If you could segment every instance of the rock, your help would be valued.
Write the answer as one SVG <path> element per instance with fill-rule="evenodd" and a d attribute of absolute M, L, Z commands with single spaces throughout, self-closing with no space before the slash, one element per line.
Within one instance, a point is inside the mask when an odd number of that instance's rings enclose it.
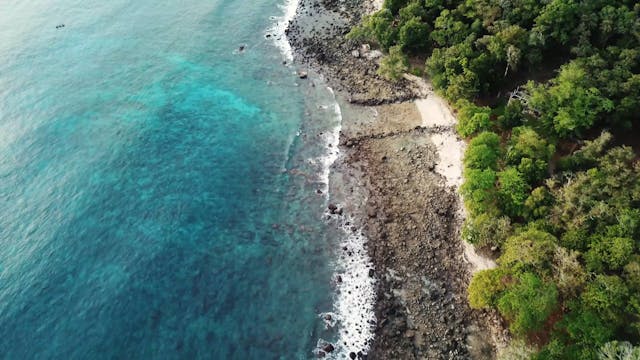
<path fill-rule="evenodd" d="M 342 281 L 343 281 L 341 276 L 339 274 L 336 279 L 337 283 L 342 283 Z"/>
<path fill-rule="evenodd" d="M 298 71 L 298 75 L 300 79 L 307 79 L 308 75 L 309 74 L 305 71 Z"/>
<path fill-rule="evenodd" d="M 354 352 L 350 352 L 349 357 L 352 359 L 356 359 L 357 357 L 356 353 Z"/>
<path fill-rule="evenodd" d="M 368 274 L 369 277 L 374 277 L 375 273 L 374 269 L 369 269 Z"/>
<path fill-rule="evenodd" d="M 323 351 L 320 350 L 316 352 L 316 357 L 319 358 L 324 358 L 326 355 L 327 354 Z"/>
<path fill-rule="evenodd" d="M 368 207 L 367 212 L 368 217 L 372 218 L 376 218 L 377 216 L 377 210 L 373 207 Z"/>
<path fill-rule="evenodd" d="M 329 353 L 333 352 L 335 349 L 333 345 L 329 343 L 322 348 L 322 349 L 324 352 Z"/>
<path fill-rule="evenodd" d="M 343 215 L 343 208 L 339 208 L 336 212 L 337 215 Z"/>
<path fill-rule="evenodd" d="M 360 56 L 360 52 L 357 50 L 353 50 L 351 53 L 354 58 L 359 58 Z"/>
<path fill-rule="evenodd" d="M 334 214 L 338 208 L 335 204 L 332 203 L 328 205 L 328 210 L 332 213 L 330 214 Z"/>

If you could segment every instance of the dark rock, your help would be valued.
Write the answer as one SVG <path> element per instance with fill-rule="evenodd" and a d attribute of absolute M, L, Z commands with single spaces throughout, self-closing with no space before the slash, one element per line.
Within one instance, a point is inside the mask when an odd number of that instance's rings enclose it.
<path fill-rule="evenodd" d="M 374 269 L 369 269 L 368 274 L 369 277 L 374 277 L 375 273 Z"/>
<path fill-rule="evenodd" d="M 356 359 L 357 357 L 356 353 L 354 352 L 350 352 L 349 357 L 352 359 Z"/>
<path fill-rule="evenodd" d="M 333 352 L 335 349 L 333 345 L 329 343 L 322 348 L 322 349 L 324 352 L 329 353 Z"/>
<path fill-rule="evenodd" d="M 328 210 L 333 214 L 335 213 L 338 208 L 335 204 L 332 203 L 328 205 Z"/>

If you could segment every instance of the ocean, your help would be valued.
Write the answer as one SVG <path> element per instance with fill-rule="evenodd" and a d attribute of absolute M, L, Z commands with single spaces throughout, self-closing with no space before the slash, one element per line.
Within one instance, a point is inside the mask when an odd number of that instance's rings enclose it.
<path fill-rule="evenodd" d="M 365 258 L 350 266 L 336 254 L 346 242 L 361 247 L 362 239 L 327 221 L 329 167 L 339 155 L 336 149 L 341 115 L 333 94 L 319 79 L 300 79 L 290 64 L 290 52 L 283 37 L 284 23 L 295 5 L 275 0 L 96 1 L 92 0 L 5 0 L 0 3 L 0 359 L 313 359 L 319 341 L 334 342 L 336 358 L 365 347 L 371 331 L 362 321 L 370 321 L 371 279 L 341 290 L 335 276 L 358 277 L 369 266 Z M 350 309 L 349 302 L 360 301 L 360 308 Z M 339 323 L 328 327 L 327 314 Z"/>

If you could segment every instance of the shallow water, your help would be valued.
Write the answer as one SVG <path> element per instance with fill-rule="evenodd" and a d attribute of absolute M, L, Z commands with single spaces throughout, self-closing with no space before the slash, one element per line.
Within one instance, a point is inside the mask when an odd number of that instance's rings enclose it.
<path fill-rule="evenodd" d="M 318 339 L 334 340 L 337 335 L 324 327 L 318 313 L 332 310 L 333 232 L 321 219 L 328 198 L 315 190 L 326 189 L 323 158 L 327 156 L 326 137 L 336 125 L 332 95 L 322 87 L 313 88 L 295 76 L 295 69 L 282 65 L 283 56 L 272 39 L 264 36 L 283 11 L 275 0 L 207 0 L 167 1 L 7 0 L 0 3 L 0 357 L 9 359 L 166 358 L 263 359 L 309 359 Z"/>

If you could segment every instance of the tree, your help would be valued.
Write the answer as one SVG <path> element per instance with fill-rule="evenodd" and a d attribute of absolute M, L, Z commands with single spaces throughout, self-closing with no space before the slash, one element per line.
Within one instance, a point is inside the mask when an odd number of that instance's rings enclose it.
<path fill-rule="evenodd" d="M 581 295 L 581 299 L 583 303 L 588 309 L 593 311 L 604 320 L 616 324 L 620 324 L 623 319 L 624 310 L 629 295 L 628 290 L 623 281 L 617 276 L 597 275 L 593 282 L 588 284 L 585 290 Z"/>
<path fill-rule="evenodd" d="M 640 359 L 640 347 L 635 347 L 630 343 L 625 341 L 625 342 L 612 341 L 607 343 L 601 347 L 599 352 L 599 356 L 601 360 L 635 360 Z"/>
<path fill-rule="evenodd" d="M 551 86 L 537 85 L 530 83 L 527 87 L 531 94 L 530 105 L 542 113 L 541 120 L 549 130 L 561 137 L 578 136 L 593 126 L 600 116 L 612 110 L 614 105 L 610 100 L 601 96 L 597 88 L 589 86 L 585 81 L 587 75 L 584 69 L 576 62 L 572 62 L 567 65 L 563 66 L 557 78 L 551 81 Z"/>
<path fill-rule="evenodd" d="M 470 306 L 475 309 L 491 308 L 496 305 L 496 302 L 502 291 L 506 289 L 509 276 L 503 269 L 489 269 L 477 272 L 473 277 L 469 286 L 468 295 Z"/>
<path fill-rule="evenodd" d="M 490 168 L 496 171 L 498 166 L 497 162 L 501 154 L 500 138 L 496 133 L 490 132 L 482 132 L 470 141 L 464 157 L 464 164 L 467 169 L 481 169 Z"/>
<path fill-rule="evenodd" d="M 457 130 L 460 135 L 464 137 L 468 137 L 477 133 L 480 132 L 489 130 L 491 126 L 491 122 L 490 118 L 491 114 L 491 109 L 487 107 L 480 107 L 466 100 L 461 100 L 457 102 L 456 106 L 458 110 L 458 119 Z"/>
<path fill-rule="evenodd" d="M 464 225 L 462 232 L 462 238 L 468 242 L 480 248 L 490 248 L 494 247 L 501 248 L 507 238 L 511 235 L 512 229 L 511 223 L 509 218 L 505 216 L 497 217 L 487 213 L 482 213 L 467 220 Z"/>
<path fill-rule="evenodd" d="M 506 214 L 512 217 L 519 217 L 525 215 L 525 209 L 524 204 L 528 197 L 531 190 L 531 187 L 526 180 L 523 174 L 519 172 L 516 168 L 508 167 L 497 174 L 499 186 L 498 192 L 501 208 Z"/>
<path fill-rule="evenodd" d="M 579 260 L 579 253 L 576 251 L 568 250 L 562 247 L 558 246 L 555 250 L 553 257 L 553 277 L 555 284 L 557 284 L 559 292 L 565 298 L 572 298 L 578 295 L 587 281 L 587 274 Z"/>
<path fill-rule="evenodd" d="M 540 273 L 544 273 L 551 269 L 554 256 L 557 244 L 557 239 L 552 235 L 543 231 L 534 229 L 530 229 L 522 233 L 511 237 L 507 240 L 504 246 L 503 252 L 498 261 L 501 266 L 511 268 L 517 271 L 531 271 Z"/>
<path fill-rule="evenodd" d="M 429 34 L 431 30 L 429 25 L 421 21 L 420 17 L 413 17 L 401 25 L 399 32 L 399 41 L 398 43 L 401 48 L 410 52 L 415 53 L 422 51 L 428 48 L 429 43 L 428 40 Z"/>
<path fill-rule="evenodd" d="M 382 59 L 378 72 L 379 75 L 390 80 L 396 81 L 400 79 L 404 73 L 408 70 L 408 61 L 406 57 L 402 52 L 400 46 L 394 46 L 389 49 L 389 53 L 386 57 Z"/>
<path fill-rule="evenodd" d="M 547 172 L 548 163 L 556 148 L 539 135 L 535 130 L 530 127 L 517 127 L 512 130 L 512 134 L 507 151 L 506 157 L 510 164 L 516 165 L 518 170 L 527 178 L 528 182 L 536 182 L 541 180 Z"/>
<path fill-rule="evenodd" d="M 481 170 L 475 169 L 470 169 L 465 172 L 465 181 L 461 188 L 461 192 L 464 196 L 466 208 L 470 211 L 472 215 L 477 215 L 483 213 L 490 213 L 494 214 L 497 212 L 495 190 L 495 184 L 497 177 L 495 171 L 488 169 Z"/>
<path fill-rule="evenodd" d="M 558 295 L 557 290 L 554 284 L 543 282 L 537 275 L 530 273 L 523 273 L 518 278 L 516 284 L 507 289 L 498 301 L 498 309 L 503 316 L 510 321 L 509 329 L 516 334 L 522 335 L 530 331 L 539 330 L 556 307 L 558 301 L 557 297 Z"/>
<path fill-rule="evenodd" d="M 619 237 L 609 237 L 597 235 L 591 239 L 589 246 L 589 250 L 585 256 L 587 265 L 590 270 L 599 272 L 603 272 L 605 267 L 610 270 L 619 270 L 630 261 L 634 248 L 635 241 L 631 238 Z"/>

